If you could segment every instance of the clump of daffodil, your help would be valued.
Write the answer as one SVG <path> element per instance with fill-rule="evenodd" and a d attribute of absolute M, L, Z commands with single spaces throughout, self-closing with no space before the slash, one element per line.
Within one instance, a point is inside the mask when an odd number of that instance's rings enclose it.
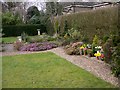
<path fill-rule="evenodd" d="M 80 49 L 84 49 L 84 46 L 81 46 Z"/>
<path fill-rule="evenodd" d="M 94 56 L 99 57 L 101 56 L 101 54 L 98 50 L 97 53 L 94 54 Z"/>

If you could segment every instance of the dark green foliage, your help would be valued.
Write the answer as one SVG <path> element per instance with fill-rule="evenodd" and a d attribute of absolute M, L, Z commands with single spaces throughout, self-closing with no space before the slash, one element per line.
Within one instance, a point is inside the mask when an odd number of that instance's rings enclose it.
<path fill-rule="evenodd" d="M 14 25 L 22 23 L 22 20 L 18 14 L 14 15 L 12 14 L 14 13 L 8 12 L 4 13 L 2 15 L 2 25 Z"/>
<path fill-rule="evenodd" d="M 68 31 L 68 24 L 67 20 L 65 20 L 64 25 L 64 33 L 63 34 L 67 33 Z"/>
<path fill-rule="evenodd" d="M 27 18 L 28 20 L 34 16 L 34 15 L 39 16 L 40 13 L 39 12 L 38 8 L 36 6 L 32 6 L 28 8 L 27 13 Z"/>
<path fill-rule="evenodd" d="M 109 36 L 104 36 L 103 39 L 104 44 L 109 38 Z"/>
<path fill-rule="evenodd" d="M 120 36 L 118 35 L 114 35 L 112 39 L 113 39 L 113 44 L 114 46 L 118 46 L 118 45 L 120 42 Z"/>
<path fill-rule="evenodd" d="M 95 46 L 92 46 L 92 54 L 94 55 L 97 51 L 96 52 Z"/>
<path fill-rule="evenodd" d="M 118 34 L 113 36 L 112 38 L 113 40 L 113 48 L 114 46 L 113 50 L 112 54 L 113 52 L 112 57 L 112 65 L 111 63 L 112 67 L 112 70 L 115 76 L 118 76 L 116 77 L 120 76 L 120 34 L 118 30 Z"/>
<path fill-rule="evenodd" d="M 32 36 L 33 35 L 37 35 L 38 34 L 37 29 L 40 29 L 41 31 L 41 33 L 46 32 L 47 32 L 46 29 L 47 28 L 43 25 L 39 25 L 37 24 L 35 25 L 6 25 L 2 27 L 3 29 L 2 33 L 6 34 L 4 36 L 4 37 L 15 36 L 20 36 L 22 32 L 23 34 L 23 32 L 27 33 L 27 34 Z"/>
<path fill-rule="evenodd" d="M 88 56 L 91 57 L 93 56 L 92 49 L 87 49 Z"/>
<path fill-rule="evenodd" d="M 52 26 L 54 26 L 49 17 L 48 20 L 47 18 L 45 23 L 46 27 L 46 30 L 49 35 L 53 35 L 54 33 L 54 27 Z"/>
<path fill-rule="evenodd" d="M 69 39 L 64 39 L 62 40 L 62 44 L 63 46 L 67 45 L 71 43 L 73 43 L 74 40 L 71 38 L 67 38 Z"/>
<path fill-rule="evenodd" d="M 105 58 L 105 62 L 109 63 L 110 64 L 111 64 L 112 58 L 112 48 L 113 44 L 112 39 L 108 39 L 104 45 L 103 46 L 104 54 Z"/>
<path fill-rule="evenodd" d="M 39 13 L 41 14 L 37 15 L 33 15 L 28 21 L 29 24 L 41 24 L 42 22 L 43 25 L 47 25 L 46 24 L 49 18 L 50 17 L 43 12 L 45 11 L 40 11 Z"/>
<path fill-rule="evenodd" d="M 120 74 L 120 42 L 119 45 L 115 47 L 115 48 L 112 55 L 112 71 L 114 75 L 118 77 Z"/>
<path fill-rule="evenodd" d="M 112 57 L 112 70 L 113 74 L 119 78 L 120 80 L 120 21 L 119 23 L 120 19 L 120 5 L 119 3 L 118 10 L 118 29 L 116 29 L 117 33 L 113 35 L 112 40 L 113 38 L 113 51 L 112 54 L 113 52 Z"/>
<path fill-rule="evenodd" d="M 41 23 L 40 18 L 41 17 L 35 15 L 33 16 L 32 16 L 28 22 L 28 24 L 40 24 Z"/>
<path fill-rule="evenodd" d="M 24 42 L 28 42 L 29 40 L 29 36 L 27 35 L 28 34 L 24 32 L 21 34 L 21 38 Z"/>

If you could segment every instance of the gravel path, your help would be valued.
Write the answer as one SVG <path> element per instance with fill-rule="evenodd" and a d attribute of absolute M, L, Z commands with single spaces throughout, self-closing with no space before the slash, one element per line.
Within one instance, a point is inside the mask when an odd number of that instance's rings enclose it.
<path fill-rule="evenodd" d="M 50 50 L 45 51 L 33 52 L 3 52 L 2 54 L 0 53 L 2 56 L 8 56 L 15 55 L 24 54 L 39 53 L 46 52 L 50 51 L 63 58 L 64 58 L 74 64 L 88 71 L 98 77 L 99 77 L 104 80 L 116 86 L 119 86 L 120 84 L 120 80 L 117 79 L 119 78 L 114 77 L 111 73 L 110 66 L 102 61 L 98 60 L 95 59 L 97 58 L 89 58 L 85 56 L 83 56 L 77 55 L 79 56 L 71 55 L 67 55 L 64 51 L 62 47 L 57 47 L 59 48 L 55 48 Z"/>
<path fill-rule="evenodd" d="M 119 78 L 114 77 L 111 73 L 110 66 L 105 63 L 102 61 L 98 60 L 94 58 L 89 58 L 89 59 L 85 56 L 79 56 L 71 55 L 67 55 L 64 51 L 62 47 L 60 47 L 58 48 L 52 49 L 51 51 L 61 57 L 64 58 L 74 64 L 88 71 L 98 77 L 99 77 L 104 80 L 116 86 L 119 86 L 120 84 L 120 80 L 117 79 Z"/>

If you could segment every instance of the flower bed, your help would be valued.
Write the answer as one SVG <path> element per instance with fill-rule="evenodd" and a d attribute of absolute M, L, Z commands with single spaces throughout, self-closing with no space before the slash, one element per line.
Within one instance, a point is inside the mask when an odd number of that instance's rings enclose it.
<path fill-rule="evenodd" d="M 18 50 L 23 51 L 41 51 L 48 50 L 54 48 L 58 47 L 57 46 L 55 43 L 43 42 L 41 43 L 37 43 L 27 44 L 23 46 Z"/>

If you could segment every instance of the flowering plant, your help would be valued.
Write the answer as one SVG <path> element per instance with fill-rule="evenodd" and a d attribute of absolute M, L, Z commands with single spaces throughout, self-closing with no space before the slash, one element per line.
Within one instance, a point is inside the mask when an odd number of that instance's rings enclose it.
<path fill-rule="evenodd" d="M 84 49 L 83 45 L 82 47 L 81 45 L 80 49 Z"/>
<path fill-rule="evenodd" d="M 34 43 L 25 45 L 20 48 L 20 51 L 39 51 L 48 50 L 54 48 L 58 47 L 57 46 L 57 45 L 53 43 L 44 42 L 42 43 Z"/>
<path fill-rule="evenodd" d="M 100 50 L 101 50 L 102 47 L 100 46 L 96 46 L 95 49 Z"/>
<path fill-rule="evenodd" d="M 94 54 L 94 56 L 99 57 L 101 56 L 101 54 L 98 50 L 97 53 Z"/>

